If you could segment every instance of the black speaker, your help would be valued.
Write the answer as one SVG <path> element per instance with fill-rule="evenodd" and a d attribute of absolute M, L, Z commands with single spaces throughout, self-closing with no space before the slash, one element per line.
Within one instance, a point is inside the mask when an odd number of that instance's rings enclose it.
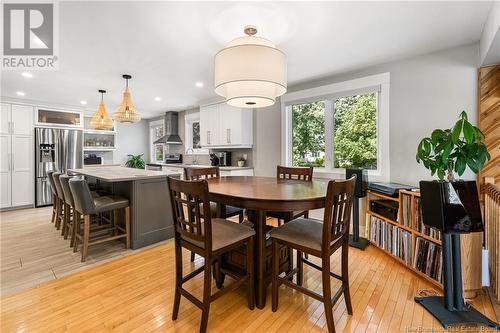
<path fill-rule="evenodd" d="M 479 204 L 479 200 L 476 182 L 472 181 L 440 182 L 438 181 L 421 181 L 420 186 L 423 223 L 446 233 L 459 233 L 482 232 L 484 228 Z"/>
<path fill-rule="evenodd" d="M 346 179 L 350 178 L 354 175 L 356 175 L 356 180 L 354 192 L 355 197 L 362 197 L 366 196 L 366 191 L 368 180 L 367 174 L 367 170 L 361 169 L 346 169 Z"/>

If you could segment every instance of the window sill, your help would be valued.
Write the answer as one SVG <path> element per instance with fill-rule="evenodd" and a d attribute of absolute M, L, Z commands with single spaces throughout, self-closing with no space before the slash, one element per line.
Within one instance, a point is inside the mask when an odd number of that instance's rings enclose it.
<path fill-rule="evenodd" d="M 345 179 L 346 174 L 345 169 L 332 169 L 318 168 L 314 168 L 313 177 L 317 179 L 331 179 L 336 180 Z M 383 176 L 378 170 L 368 170 L 368 181 L 373 182 L 378 182 L 387 181 Z"/>

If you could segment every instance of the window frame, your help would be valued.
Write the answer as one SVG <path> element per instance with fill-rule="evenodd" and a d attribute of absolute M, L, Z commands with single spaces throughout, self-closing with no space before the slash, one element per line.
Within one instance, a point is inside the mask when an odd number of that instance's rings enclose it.
<path fill-rule="evenodd" d="M 165 144 L 156 144 L 152 143 L 157 139 L 154 136 L 154 130 L 158 127 L 163 127 L 163 131 L 165 131 L 165 126 L 163 118 L 158 120 L 152 121 L 149 122 L 149 135 L 150 159 L 151 163 L 165 163 L 165 158 L 161 161 L 156 159 L 156 149 L 155 149 L 157 145 L 162 145 L 163 147 L 163 154 L 164 158 L 167 153 L 168 153 L 168 149 L 167 149 Z"/>
<path fill-rule="evenodd" d="M 185 155 L 209 155 L 209 149 L 203 148 L 196 148 L 196 149 L 192 147 L 192 136 L 193 138 L 192 127 L 193 123 L 200 122 L 200 112 L 185 114 Z"/>
<path fill-rule="evenodd" d="M 333 116 L 334 100 L 343 97 L 373 92 L 377 92 L 377 170 L 368 170 L 368 175 L 371 181 L 390 181 L 390 118 L 389 114 L 390 72 L 360 78 L 289 93 L 284 95 L 281 99 L 281 127 L 282 131 L 281 144 L 282 148 L 281 155 L 281 164 L 289 166 L 293 165 L 292 152 L 293 145 L 292 132 L 292 105 L 324 100 L 325 104 L 325 168 L 314 168 L 315 176 L 319 178 L 343 178 L 345 174 L 345 168 L 333 168 L 333 149 L 334 121 Z"/>

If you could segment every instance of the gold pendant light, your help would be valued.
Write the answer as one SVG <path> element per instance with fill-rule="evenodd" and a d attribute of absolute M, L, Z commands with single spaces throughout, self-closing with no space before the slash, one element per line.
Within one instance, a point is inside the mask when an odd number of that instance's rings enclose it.
<path fill-rule="evenodd" d="M 92 118 L 90 122 L 91 127 L 95 129 L 102 130 L 109 130 L 113 128 L 113 122 L 106 111 L 105 106 L 103 100 L 103 94 L 107 92 L 104 90 L 98 90 L 101 95 L 101 101 L 99 105 L 98 110 Z"/>
<path fill-rule="evenodd" d="M 123 123 L 133 123 L 141 121 L 141 115 L 137 111 L 137 110 L 133 104 L 131 99 L 130 94 L 128 87 L 128 80 L 132 78 L 131 75 L 124 74 L 122 77 L 126 80 L 126 88 L 123 94 L 123 99 L 122 103 L 113 113 L 113 119 Z"/>

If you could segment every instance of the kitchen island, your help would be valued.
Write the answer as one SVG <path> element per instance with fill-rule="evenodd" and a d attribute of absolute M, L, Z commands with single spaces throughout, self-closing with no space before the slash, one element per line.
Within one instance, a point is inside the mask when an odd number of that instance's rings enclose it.
<path fill-rule="evenodd" d="M 135 249 L 156 243 L 173 237 L 173 218 L 167 181 L 168 176 L 179 178 L 182 173 L 169 170 L 157 171 L 130 168 L 118 166 L 102 166 L 98 167 L 86 167 L 82 169 L 72 169 L 67 171 L 84 176 L 91 182 L 97 181 L 103 187 L 112 193 L 129 199 L 130 205 L 131 247 Z M 124 217 L 120 211 L 119 219 L 122 220 Z"/>

